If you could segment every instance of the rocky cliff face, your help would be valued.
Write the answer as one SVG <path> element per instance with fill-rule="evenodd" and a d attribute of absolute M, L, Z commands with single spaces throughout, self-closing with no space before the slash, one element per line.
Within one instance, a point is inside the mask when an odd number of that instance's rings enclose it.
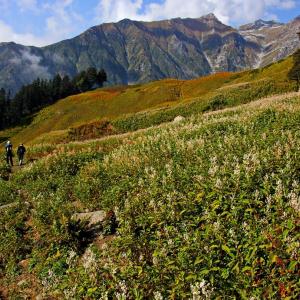
<path fill-rule="evenodd" d="M 51 77 L 56 73 L 73 76 L 78 72 L 92 66 L 105 69 L 108 74 L 109 83 L 118 84 L 126 84 L 139 83 L 169 77 L 187 79 L 220 71 L 236 71 L 260 66 L 282 58 L 292 53 L 299 45 L 296 33 L 300 22 L 298 18 L 287 24 L 281 24 L 274 22 L 267 22 L 260 20 L 252 24 L 248 24 L 237 30 L 220 22 L 212 13 L 197 19 L 176 19 L 153 22 L 139 22 L 126 19 L 116 23 L 103 24 L 92 28 L 72 39 L 63 41 L 43 48 L 27 47 L 13 43 L 0 43 L 0 86 L 15 93 L 21 85 L 29 82 L 38 77 L 47 78 Z"/>
<path fill-rule="evenodd" d="M 259 20 L 254 23 L 245 25 L 240 27 L 239 30 L 240 34 L 248 41 L 260 45 L 260 51 L 256 53 L 258 54 L 258 59 L 256 63 L 253 67 L 258 67 L 266 65 L 284 58 L 291 54 L 300 46 L 299 39 L 297 33 L 300 29 L 300 16 L 299 16 L 287 24 L 278 23 L 273 21 L 266 22 L 266 21 Z"/>

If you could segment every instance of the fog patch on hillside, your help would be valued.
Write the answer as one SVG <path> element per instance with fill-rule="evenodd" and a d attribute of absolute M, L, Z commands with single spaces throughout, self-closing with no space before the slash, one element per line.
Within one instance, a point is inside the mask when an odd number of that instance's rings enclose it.
<path fill-rule="evenodd" d="M 24 66 L 22 71 L 23 75 L 25 73 L 28 77 L 33 78 L 51 78 L 51 75 L 48 70 L 48 67 L 44 66 L 40 63 L 42 62 L 42 57 L 37 55 L 33 53 L 31 53 L 30 49 L 24 49 L 20 51 L 20 55 L 21 56 L 12 58 L 10 61 L 13 65 Z"/>

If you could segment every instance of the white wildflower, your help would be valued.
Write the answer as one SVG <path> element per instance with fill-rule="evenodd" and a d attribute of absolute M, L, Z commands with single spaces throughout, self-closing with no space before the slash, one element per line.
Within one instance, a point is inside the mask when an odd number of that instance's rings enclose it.
<path fill-rule="evenodd" d="M 89 248 L 85 251 L 85 252 L 82 258 L 83 266 L 86 271 L 90 271 L 88 270 L 93 269 L 96 267 L 96 257 L 93 251 Z"/>
<path fill-rule="evenodd" d="M 159 292 L 154 292 L 154 300 L 163 300 L 163 297 L 161 293 Z"/>
<path fill-rule="evenodd" d="M 213 291 L 214 289 L 210 287 L 210 283 L 208 283 L 204 280 L 203 280 L 199 283 L 198 281 L 195 285 L 191 285 L 192 299 L 193 300 L 208 300 L 212 298 Z"/>
<path fill-rule="evenodd" d="M 108 292 L 104 292 L 106 293 L 102 294 L 99 300 L 108 300 Z"/>
<path fill-rule="evenodd" d="M 66 263 L 70 266 L 74 263 L 77 253 L 75 251 L 71 250 L 68 255 L 67 260 L 66 258 Z"/>
<path fill-rule="evenodd" d="M 288 200 L 289 200 L 288 202 L 289 206 L 293 208 L 296 212 L 300 212 L 300 198 L 298 194 L 297 194 L 293 191 L 288 194 Z"/>
<path fill-rule="evenodd" d="M 212 177 L 217 173 L 218 169 L 217 158 L 215 157 L 214 156 L 211 160 L 211 165 L 208 172 L 211 177 L 212 175 Z"/>
<path fill-rule="evenodd" d="M 213 227 L 215 231 L 218 231 L 220 227 L 220 224 L 218 220 L 217 222 L 215 222 L 213 223 Z"/>
<path fill-rule="evenodd" d="M 215 186 L 217 189 L 220 189 L 224 186 L 223 185 L 222 181 L 218 178 L 216 181 Z"/>
<path fill-rule="evenodd" d="M 152 260 L 154 266 L 157 266 L 159 262 L 158 258 L 155 256 L 154 256 Z"/>
<path fill-rule="evenodd" d="M 282 180 L 278 179 L 276 184 L 277 184 L 275 192 L 275 196 L 279 198 L 283 196 L 283 187 Z"/>

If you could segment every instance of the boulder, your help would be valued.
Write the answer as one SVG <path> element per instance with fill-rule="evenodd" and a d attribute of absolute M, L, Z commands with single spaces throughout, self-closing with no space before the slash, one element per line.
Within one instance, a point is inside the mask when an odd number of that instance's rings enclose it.
<path fill-rule="evenodd" d="M 173 122 L 176 123 L 178 123 L 183 121 L 186 119 L 182 116 L 179 116 L 175 117 Z"/>
<path fill-rule="evenodd" d="M 91 227 L 92 227 L 102 222 L 106 219 L 107 213 L 104 211 L 94 211 L 96 212 L 81 213 L 77 213 L 73 215 L 73 219 L 76 220 L 84 221 L 88 221 L 88 225 Z"/>

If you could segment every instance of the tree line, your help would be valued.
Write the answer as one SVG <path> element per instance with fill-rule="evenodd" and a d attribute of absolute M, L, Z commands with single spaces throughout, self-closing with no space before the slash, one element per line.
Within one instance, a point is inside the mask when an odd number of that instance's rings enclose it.
<path fill-rule="evenodd" d="M 97 88 L 102 87 L 104 82 L 107 81 L 107 73 L 102 69 L 98 71 L 94 68 L 88 68 L 87 70 L 81 72 L 72 79 L 68 76 L 61 77 L 58 73 L 53 79 L 48 80 L 39 78 L 33 81 L 31 84 L 25 85 L 19 90 L 13 98 L 10 96 L 10 92 L 5 91 L 4 88 L 0 89 L 0 129 L 3 129 L 20 124 L 21 120 L 31 115 L 46 106 L 54 103 L 58 100 L 66 97 L 84 92 Z"/>

